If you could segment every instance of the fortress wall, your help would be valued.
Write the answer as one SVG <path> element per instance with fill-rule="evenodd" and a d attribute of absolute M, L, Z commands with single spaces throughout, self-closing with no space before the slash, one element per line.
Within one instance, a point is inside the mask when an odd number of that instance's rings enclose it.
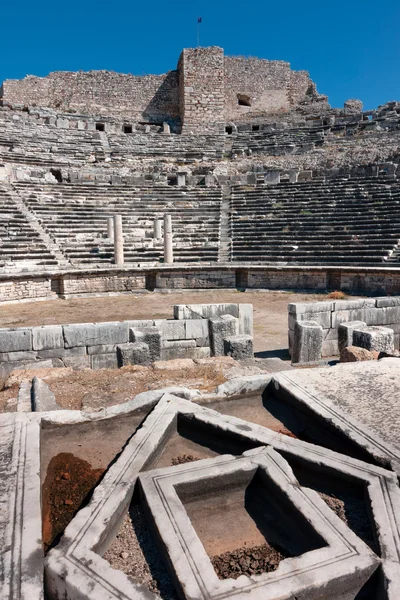
<path fill-rule="evenodd" d="M 191 131 L 195 132 L 215 131 L 222 130 L 225 119 L 224 114 L 224 58 L 223 49 L 218 47 L 184 49 L 179 60 L 180 86 L 180 111 L 183 127 L 182 132 L 186 133 Z"/>
<path fill-rule="evenodd" d="M 291 71 L 289 63 L 282 61 L 273 61 L 239 57 L 225 57 L 225 110 L 226 120 L 238 121 L 246 117 L 247 113 L 264 112 L 270 113 L 290 110 L 289 92 Z M 238 94 L 250 97 L 251 106 L 242 106 L 238 104 Z"/>
<path fill-rule="evenodd" d="M 179 118 L 178 81 L 178 71 L 171 71 L 163 75 L 136 76 L 107 71 L 92 71 L 88 72 L 55 72 L 44 78 L 28 76 L 21 80 L 6 80 L 3 84 L 3 101 L 13 104 L 47 106 L 65 110 L 74 109 L 80 112 L 113 116 L 120 116 L 159 122 L 166 120 Z"/>

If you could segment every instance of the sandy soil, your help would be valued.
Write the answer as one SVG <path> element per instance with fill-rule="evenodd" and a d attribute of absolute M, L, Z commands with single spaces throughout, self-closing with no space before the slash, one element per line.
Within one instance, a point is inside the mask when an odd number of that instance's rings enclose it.
<path fill-rule="evenodd" d="M 209 292 L 175 292 L 166 294 L 156 293 L 110 297 L 60 300 L 5 305 L 1 307 L 0 327 L 18 327 L 40 325 L 136 319 L 165 318 L 173 318 L 173 308 L 174 304 L 217 303 L 252 303 L 254 308 L 254 345 L 255 353 L 287 348 L 287 303 L 297 302 L 322 301 L 328 297 L 323 294 L 303 294 L 287 292 L 246 292 L 213 290 Z"/>

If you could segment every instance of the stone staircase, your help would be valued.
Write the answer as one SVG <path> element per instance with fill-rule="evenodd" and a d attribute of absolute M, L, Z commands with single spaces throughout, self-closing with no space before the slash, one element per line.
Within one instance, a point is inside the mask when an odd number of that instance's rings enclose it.
<path fill-rule="evenodd" d="M 94 186 L 82 184 L 44 184 L 18 183 L 14 187 L 24 204 L 39 220 L 41 225 L 72 265 L 80 266 L 108 264 L 113 262 L 113 242 L 107 238 L 107 217 L 121 213 L 123 220 L 125 259 L 126 263 L 156 263 L 163 259 L 163 241 L 153 239 L 153 223 L 156 218 L 162 219 L 165 212 L 172 215 L 174 238 L 174 262 L 214 262 L 218 260 L 222 192 L 220 188 L 186 188 L 167 186 L 137 188 L 130 186 Z"/>
<path fill-rule="evenodd" d="M 58 267 L 58 261 L 56 254 L 32 222 L 28 217 L 25 211 L 20 210 L 6 186 L 0 185 L 0 267 L 3 273 L 16 270 L 31 270 L 37 268 Z"/>
<path fill-rule="evenodd" d="M 292 184 L 248 186 L 235 186 L 232 190 L 231 206 L 232 260 L 249 262 L 309 265 L 380 265 L 395 261 L 398 256 L 400 239 L 400 182 L 383 178 L 360 179 L 320 181 Z"/>

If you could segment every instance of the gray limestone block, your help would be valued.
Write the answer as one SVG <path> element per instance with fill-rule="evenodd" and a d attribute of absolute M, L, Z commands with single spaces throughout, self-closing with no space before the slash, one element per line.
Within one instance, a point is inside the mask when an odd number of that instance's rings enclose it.
<path fill-rule="evenodd" d="M 10 352 L 0 353 L 0 363 L 15 361 L 27 361 L 36 360 L 38 357 L 38 353 L 34 351 L 22 351 L 18 352 Z"/>
<path fill-rule="evenodd" d="M 163 340 L 162 343 L 162 348 L 192 348 L 197 346 L 196 341 L 197 340 Z"/>
<path fill-rule="evenodd" d="M 289 314 L 293 314 L 297 315 L 306 313 L 309 314 L 313 314 L 321 312 L 328 312 L 334 310 L 334 302 L 314 302 L 310 303 L 288 303 L 288 310 Z"/>
<path fill-rule="evenodd" d="M 166 320 L 162 322 L 160 329 L 162 333 L 163 339 L 170 340 L 177 340 L 186 338 L 186 322 L 177 320 Z"/>
<path fill-rule="evenodd" d="M 32 410 L 35 412 L 39 412 L 59 410 L 60 408 L 57 404 L 56 399 L 54 394 L 46 383 L 41 379 L 35 376 L 32 382 Z"/>
<path fill-rule="evenodd" d="M 185 338 L 187 339 L 208 338 L 209 334 L 208 327 L 208 321 L 205 319 L 195 319 L 191 320 L 187 320 L 185 326 L 186 324 L 186 333 Z"/>
<path fill-rule="evenodd" d="M 158 327 L 154 326 L 150 326 L 140 329 L 130 328 L 130 340 L 134 342 L 142 342 L 148 345 L 149 349 L 150 359 L 151 362 L 154 362 L 160 359 L 161 354 L 162 340 L 162 332 Z"/>
<path fill-rule="evenodd" d="M 384 327 L 372 326 L 365 329 L 355 329 L 353 332 L 353 345 L 364 348 L 370 351 L 376 351 L 393 352 L 394 348 L 394 333 L 392 329 Z"/>
<path fill-rule="evenodd" d="M 382 324 L 389 325 L 397 323 L 400 323 L 400 305 L 398 306 L 387 307 L 382 309 L 385 316 L 384 319 L 384 323 Z"/>
<path fill-rule="evenodd" d="M 292 355 L 292 363 L 297 363 L 316 362 L 320 360 L 322 356 L 323 330 L 321 326 L 316 321 L 305 321 L 296 323 L 294 331 L 294 335 Z"/>
<path fill-rule="evenodd" d="M 376 306 L 379 308 L 384 307 L 382 308 L 389 307 L 400 307 L 400 296 L 396 297 L 387 297 L 377 298 L 376 301 Z"/>
<path fill-rule="evenodd" d="M 239 334 L 253 336 L 253 305 L 251 304 L 240 303 L 238 306 L 239 308 L 239 316 L 238 314 L 239 322 Z"/>
<path fill-rule="evenodd" d="M 210 347 L 176 347 L 162 348 L 161 360 L 173 360 L 179 358 L 186 358 L 197 359 L 206 358 L 210 357 Z"/>
<path fill-rule="evenodd" d="M 114 344 L 122 344 L 128 342 L 129 334 L 129 328 L 127 322 L 107 322 L 105 323 L 90 323 L 66 325 L 63 326 L 65 343 L 65 348 L 70 348 L 80 346 L 107 345 Z"/>
<path fill-rule="evenodd" d="M 245 359 L 253 357 L 253 338 L 248 335 L 239 335 L 235 336 L 231 336 L 224 339 L 224 347 L 225 355 L 230 356 L 234 359 L 237 360 Z"/>
<path fill-rule="evenodd" d="M 150 364 L 150 352 L 149 347 L 146 343 L 140 342 L 136 342 L 132 343 L 128 343 L 122 344 L 117 346 L 118 366 L 135 365 L 143 365 Z"/>
<path fill-rule="evenodd" d="M 25 328 L 8 329 L 4 328 L 5 329 L 0 329 L 0 352 L 17 352 L 21 351 L 32 350 L 32 333 L 31 329 Z"/>
<path fill-rule="evenodd" d="M 338 300 L 334 302 L 334 311 L 354 310 L 358 309 L 367 308 L 372 308 L 376 307 L 376 299 L 372 298 L 360 298 L 362 299 L 350 300 Z"/>
<path fill-rule="evenodd" d="M 90 355 L 90 365 L 92 369 L 118 369 L 118 362 L 117 353 L 116 351 L 112 353 L 96 354 Z"/>
<path fill-rule="evenodd" d="M 17 412 L 31 412 L 32 408 L 31 387 L 31 382 L 28 380 L 24 380 L 21 384 L 19 388 L 17 399 Z"/>
<path fill-rule="evenodd" d="M 90 368 L 90 356 L 86 355 L 80 356 L 66 356 L 61 358 L 62 362 L 65 367 L 70 367 L 74 369 L 79 370 Z"/>
<path fill-rule="evenodd" d="M 174 319 L 205 319 L 216 318 L 228 314 L 239 318 L 239 304 L 218 303 L 220 304 L 204 304 L 182 305 L 174 305 Z"/>
<path fill-rule="evenodd" d="M 62 326 L 45 326 L 41 327 L 36 327 L 32 328 L 32 336 L 33 350 L 44 350 L 58 348 L 64 348 L 63 330 Z"/>
<path fill-rule="evenodd" d="M 338 328 L 338 346 L 339 352 L 344 348 L 353 345 L 353 333 L 355 329 L 361 330 L 367 328 L 367 323 L 360 321 L 351 321 L 349 322 L 341 323 Z"/>
<path fill-rule="evenodd" d="M 339 355 L 338 340 L 324 340 L 321 347 L 321 356 L 324 357 L 331 357 Z"/>
<path fill-rule="evenodd" d="M 196 338 L 196 346 L 201 347 L 209 347 L 209 337 L 205 337 L 207 338 Z"/>
<path fill-rule="evenodd" d="M 87 349 L 87 354 L 90 355 L 103 354 L 107 354 L 116 353 L 116 344 L 112 344 L 108 345 L 100 345 L 88 346 Z"/>
<path fill-rule="evenodd" d="M 238 335 L 238 319 L 230 315 L 222 315 L 221 317 L 209 319 L 209 323 L 211 350 L 212 355 L 217 356 L 224 356 L 224 339 L 228 337 Z"/>
<path fill-rule="evenodd" d="M 86 356 L 86 347 L 77 347 L 68 349 L 64 348 L 58 348 L 38 351 L 37 354 L 39 358 L 47 359 L 52 358 L 56 359 L 57 358 L 62 359 L 67 357 L 71 357 Z"/>
<path fill-rule="evenodd" d="M 128 329 L 135 328 L 139 328 L 153 326 L 154 324 L 154 320 L 129 320 L 127 321 L 123 321 L 128 325 Z"/>
<path fill-rule="evenodd" d="M 313 312 L 299 314 L 297 317 L 298 321 L 307 321 L 312 320 L 316 322 L 320 325 L 325 329 L 331 329 L 331 315 L 332 315 L 331 311 L 323 311 L 325 312 L 311 313 Z M 293 316 L 292 314 L 288 316 Z"/>

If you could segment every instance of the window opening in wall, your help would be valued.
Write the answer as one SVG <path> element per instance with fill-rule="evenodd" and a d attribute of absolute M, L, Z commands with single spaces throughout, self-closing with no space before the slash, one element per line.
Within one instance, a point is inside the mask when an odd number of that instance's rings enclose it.
<path fill-rule="evenodd" d="M 96 123 L 96 131 L 104 132 L 105 130 L 105 124 L 103 123 Z"/>
<path fill-rule="evenodd" d="M 52 174 L 59 184 L 60 183 L 62 182 L 62 175 L 61 170 L 51 168 L 53 169 L 50 169 L 51 174 Z"/>
<path fill-rule="evenodd" d="M 225 132 L 229 135 L 231 135 L 233 132 L 233 127 L 231 126 L 226 126 L 225 128 Z"/>
<path fill-rule="evenodd" d="M 169 176 L 168 179 L 168 185 L 172 186 L 176 186 L 178 182 L 177 177 L 178 176 Z"/>
<path fill-rule="evenodd" d="M 133 131 L 132 125 L 124 125 L 123 128 L 123 132 L 126 134 L 131 134 Z"/>
<path fill-rule="evenodd" d="M 258 131 L 260 130 L 260 126 L 258 125 L 252 125 L 252 131 Z"/>
<path fill-rule="evenodd" d="M 251 100 L 250 96 L 243 94 L 237 94 L 238 104 L 240 106 L 245 106 L 250 107 L 251 105 Z"/>

